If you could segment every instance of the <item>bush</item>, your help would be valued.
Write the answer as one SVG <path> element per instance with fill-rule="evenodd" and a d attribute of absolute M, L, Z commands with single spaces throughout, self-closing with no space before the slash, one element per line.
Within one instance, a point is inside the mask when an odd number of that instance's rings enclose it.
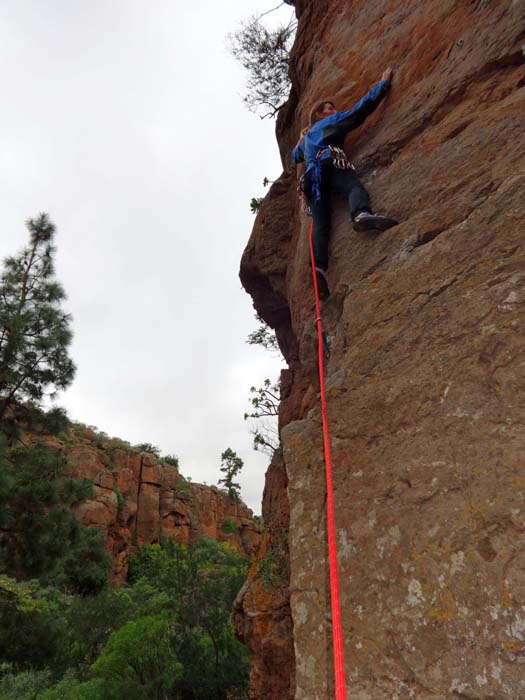
<path fill-rule="evenodd" d="M 257 572 L 268 589 L 280 588 L 287 585 L 289 577 L 289 562 L 287 533 L 282 530 L 276 542 L 271 542 L 265 554 L 261 556 L 257 563 Z"/>
<path fill-rule="evenodd" d="M 38 695 L 37 700 L 114 700 L 114 696 L 108 696 L 105 688 L 104 681 L 100 679 L 94 679 L 87 681 L 83 681 L 76 678 L 74 674 L 68 673 L 58 684 Z"/>
<path fill-rule="evenodd" d="M 180 480 L 175 486 L 173 490 L 175 495 L 192 494 L 192 488 L 190 482 L 185 479 Z"/>
<path fill-rule="evenodd" d="M 183 697 L 203 699 L 235 696 L 236 690 L 245 690 L 247 686 L 249 667 L 247 651 L 235 638 L 231 624 L 231 610 L 233 602 L 245 579 L 249 561 L 228 545 L 205 537 L 186 549 L 170 540 L 158 545 L 140 547 L 137 555 L 131 559 L 131 580 L 136 582 L 134 588 L 141 582 L 165 593 L 168 597 L 172 632 L 178 660 L 182 665 L 182 673 L 174 688 Z"/>
<path fill-rule="evenodd" d="M 255 214 L 260 210 L 264 197 L 252 197 L 251 201 L 250 202 L 250 209 L 253 214 Z"/>
<path fill-rule="evenodd" d="M 13 674 L 9 673 L 3 676 L 0 681 L 0 700 L 36 700 L 39 693 L 47 688 L 51 682 L 51 675 L 49 671 L 32 671 L 24 671 L 18 674 Z"/>
<path fill-rule="evenodd" d="M 224 533 L 229 534 L 234 534 L 242 529 L 242 525 L 233 521 L 230 519 L 226 519 L 222 524 L 221 528 Z"/>
<path fill-rule="evenodd" d="M 158 459 L 160 459 L 160 453 L 159 448 L 155 446 L 150 443 L 144 442 L 145 443 L 140 443 L 135 446 L 135 449 L 140 452 L 144 452 L 152 454 Z"/>
<path fill-rule="evenodd" d="M 182 668 L 176 657 L 171 640 L 169 619 L 165 616 L 154 617 L 150 616 L 127 622 L 121 629 L 112 633 L 104 650 L 91 669 L 93 676 L 103 681 L 103 697 L 112 698 L 126 698 L 130 700 L 146 700 L 165 697 L 165 693 L 172 688 L 176 681 L 182 674 Z"/>
<path fill-rule="evenodd" d="M 119 488 L 114 484 L 112 487 L 112 490 L 115 494 L 117 498 L 118 505 L 118 509 L 119 513 L 124 509 L 126 502 L 126 501 Z"/>
<path fill-rule="evenodd" d="M 174 467 L 178 470 L 179 468 L 179 460 L 177 456 L 170 454 L 161 457 L 161 461 L 170 465 Z"/>

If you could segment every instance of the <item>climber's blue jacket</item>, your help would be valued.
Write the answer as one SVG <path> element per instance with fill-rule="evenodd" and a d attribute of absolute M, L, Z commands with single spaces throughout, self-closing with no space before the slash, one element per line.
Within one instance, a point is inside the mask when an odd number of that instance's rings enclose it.
<path fill-rule="evenodd" d="M 332 156 L 328 146 L 342 148 L 348 132 L 360 126 L 365 120 L 376 108 L 387 93 L 390 86 L 390 81 L 382 80 L 369 91 L 367 95 L 358 102 L 349 110 L 338 112 L 316 122 L 312 126 L 292 152 L 292 164 L 306 162 L 306 169 L 305 174 L 313 170 L 311 181 L 314 192 L 319 198 L 319 187 L 321 179 L 321 163 Z"/>

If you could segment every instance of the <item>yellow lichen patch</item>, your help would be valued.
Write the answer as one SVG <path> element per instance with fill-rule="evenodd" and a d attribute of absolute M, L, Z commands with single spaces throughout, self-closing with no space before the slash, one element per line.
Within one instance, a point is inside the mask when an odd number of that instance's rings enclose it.
<path fill-rule="evenodd" d="M 454 596 L 450 590 L 447 589 L 440 592 L 435 606 L 430 610 L 429 615 L 430 617 L 441 620 L 449 620 L 455 615 L 457 606 Z"/>
<path fill-rule="evenodd" d="M 503 648 L 507 650 L 516 650 L 523 646 L 523 643 L 520 641 L 507 641 L 502 644 Z"/>
<path fill-rule="evenodd" d="M 413 548 L 410 552 L 410 559 L 416 563 L 426 556 L 435 560 L 437 559 L 441 561 L 448 561 L 453 553 L 454 550 L 451 544 L 446 542 L 442 543 L 431 542 L 426 544 L 425 548 L 419 552 Z"/>
<path fill-rule="evenodd" d="M 525 489 L 525 478 L 523 475 L 517 474 L 511 474 L 510 473 L 509 478 L 513 485 L 517 487 L 518 489 L 523 490 Z"/>
<path fill-rule="evenodd" d="M 512 608 L 513 606 L 512 598 L 510 592 L 508 581 L 505 580 L 503 583 L 503 596 L 501 604 L 503 608 Z"/>
<path fill-rule="evenodd" d="M 460 513 L 461 519 L 466 520 L 477 517 L 475 516 L 485 517 L 488 509 L 486 504 L 478 502 L 478 503 L 470 501 L 466 506 Z"/>

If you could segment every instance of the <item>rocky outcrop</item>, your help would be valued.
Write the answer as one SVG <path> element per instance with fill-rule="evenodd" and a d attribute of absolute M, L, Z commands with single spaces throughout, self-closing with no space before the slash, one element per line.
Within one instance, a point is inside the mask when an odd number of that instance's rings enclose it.
<path fill-rule="evenodd" d="M 288 541 L 289 509 L 286 471 L 281 452 L 277 450 L 266 475 L 266 485 L 263 497 L 263 521 L 268 524 L 247 581 L 237 597 L 234 607 L 234 626 L 239 637 L 249 648 L 251 655 L 251 689 L 254 697 L 292 699 L 294 693 L 292 633 L 289 587 L 289 564 Z"/>
<path fill-rule="evenodd" d="M 156 458 L 154 454 L 133 450 L 119 440 L 101 439 L 89 428 L 77 426 L 70 431 L 70 438 L 55 446 L 64 449 L 73 477 L 90 479 L 93 483 L 93 497 L 78 504 L 74 512 L 84 525 L 98 528 L 104 532 L 107 547 L 114 561 L 114 582 L 121 585 L 127 578 L 129 555 L 138 545 L 158 542 L 162 538 L 170 538 L 187 545 L 204 535 L 229 543 L 246 556 L 253 557 L 260 541 L 260 533 L 252 512 L 244 503 L 228 496 L 226 492 L 216 487 L 193 483 L 185 479 L 174 466 Z"/>
<path fill-rule="evenodd" d="M 283 519 L 281 506 L 264 516 L 270 530 L 264 546 L 276 548 L 285 528 L 289 555 L 289 597 L 282 587 L 273 601 L 260 598 L 261 565 L 256 565 L 238 603 L 237 625 L 255 655 L 252 698 L 277 698 L 258 670 L 287 662 L 290 682 L 282 697 L 315 700 L 333 698 L 330 615 L 326 552 L 324 467 L 318 399 L 315 326 L 308 253 L 309 221 L 301 214 L 295 194 L 295 175 L 288 170 L 289 155 L 312 104 L 326 96 L 344 108 L 366 93 L 389 64 L 396 70 L 391 93 L 365 126 L 348 137 L 346 147 L 377 208 L 401 220 L 401 225 L 379 235 L 352 232 L 343 201 L 334 200 L 329 277 L 332 294 L 322 310 L 332 352 L 326 368 L 332 445 L 347 680 L 351 700 L 448 700 L 455 698 L 511 700 L 525 696 L 525 598 L 523 578 L 525 559 L 525 441 L 524 230 L 525 208 L 525 4 L 520 0 L 433 1 L 429 0 L 297 0 L 299 28 L 291 59 L 292 93 L 278 120 L 277 135 L 286 170 L 264 200 L 241 264 L 241 279 L 261 316 L 275 328 L 290 370 L 284 375 L 280 420 L 283 464 L 281 481 L 267 480 L 266 503 L 282 503 L 284 487 L 291 514 Z M 277 610 L 283 610 L 287 623 L 280 627 Z M 289 637 L 273 644 L 283 629 Z M 272 528 L 272 517 L 283 527 Z"/>

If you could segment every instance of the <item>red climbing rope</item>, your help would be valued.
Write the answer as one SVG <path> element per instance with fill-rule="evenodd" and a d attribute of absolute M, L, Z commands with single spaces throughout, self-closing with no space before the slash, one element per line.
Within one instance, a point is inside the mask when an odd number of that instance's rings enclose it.
<path fill-rule="evenodd" d="M 330 577 L 333 649 L 335 685 L 335 694 L 336 700 L 346 700 L 346 682 L 340 605 L 338 571 L 333 494 L 332 464 L 328 426 L 324 378 L 323 345 L 323 334 L 313 246 L 313 221 L 310 228 L 310 250 L 316 309 L 316 320 L 318 336 L 318 357 L 323 435 L 326 470 L 327 510 L 327 531 Z"/>

